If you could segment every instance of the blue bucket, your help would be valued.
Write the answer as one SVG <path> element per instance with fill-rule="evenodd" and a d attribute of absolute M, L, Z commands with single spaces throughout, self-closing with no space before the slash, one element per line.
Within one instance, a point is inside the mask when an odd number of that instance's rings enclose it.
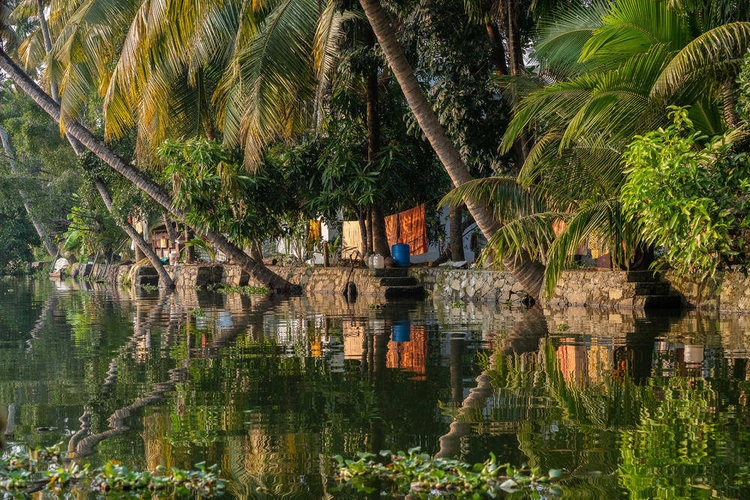
<path fill-rule="evenodd" d="M 409 267 L 410 263 L 410 248 L 408 244 L 401 243 L 393 245 L 391 251 L 393 259 L 394 259 L 399 267 Z"/>
<path fill-rule="evenodd" d="M 392 326 L 392 336 L 391 340 L 394 342 L 410 342 L 410 322 L 407 320 L 400 320 L 395 322 Z"/>

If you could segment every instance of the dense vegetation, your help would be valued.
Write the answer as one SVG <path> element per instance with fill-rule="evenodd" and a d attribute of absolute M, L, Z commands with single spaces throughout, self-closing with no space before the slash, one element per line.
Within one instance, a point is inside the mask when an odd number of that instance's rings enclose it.
<path fill-rule="evenodd" d="M 199 235 L 256 274 L 254 262 L 241 249 L 251 247 L 257 260 L 263 241 L 304 236 L 308 219 L 357 218 L 365 235 L 362 253 L 388 253 L 383 216 L 424 202 L 432 212 L 437 201 L 448 193 L 455 241 L 466 226 L 465 209 L 487 239 L 496 262 L 505 261 L 513 272 L 534 271 L 523 282 L 531 296 L 538 298 L 543 275 L 549 292 L 582 243 L 609 253 L 615 266 L 642 265 L 638 256 L 657 254 L 657 263 L 705 277 L 729 265 L 745 266 L 747 249 L 745 185 L 748 106 L 750 7 L 735 1 L 650 0 L 535 2 L 516 0 L 488 2 L 340 1 L 199 2 L 172 0 L 155 9 L 137 0 L 118 2 L 54 2 L 41 12 L 32 2 L 19 2 L 3 12 L 6 42 L 1 65 L 11 78 L 4 82 L 0 126 L 7 131 L 3 213 L 13 223 L 1 264 L 7 271 L 32 257 L 61 250 L 85 259 L 127 254 L 134 222 L 165 223 Z M 684 135 L 683 153 L 668 159 L 662 149 L 678 131 Z M 658 169 L 670 177 L 668 182 L 655 182 Z M 45 102 L 33 79 L 53 98 Z M 31 99 L 54 115 L 50 122 Z M 444 232 L 430 231 L 432 239 L 446 239 Z M 272 275 L 259 276 L 274 289 Z"/>

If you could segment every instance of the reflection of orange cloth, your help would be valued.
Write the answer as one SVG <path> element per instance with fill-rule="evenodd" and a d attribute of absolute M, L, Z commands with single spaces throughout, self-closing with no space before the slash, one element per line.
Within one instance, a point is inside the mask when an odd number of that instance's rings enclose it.
<path fill-rule="evenodd" d="M 571 383 L 583 384 L 586 381 L 588 373 L 588 360 L 586 348 L 582 345 L 563 344 L 557 348 L 556 355 L 558 361 L 558 365 L 565 381 Z"/>
<path fill-rule="evenodd" d="M 410 255 L 417 255 L 426 253 L 428 250 L 428 244 L 426 227 L 425 208 L 424 204 L 419 206 L 387 217 L 385 217 L 386 231 L 389 245 L 391 246 L 397 243 L 404 243 L 409 245 L 410 249 Z"/>
<path fill-rule="evenodd" d="M 411 325 L 409 338 L 409 342 L 399 342 L 389 341 L 387 346 L 386 365 L 389 368 L 393 368 L 422 375 L 426 374 L 427 346 L 428 335 L 425 326 Z"/>

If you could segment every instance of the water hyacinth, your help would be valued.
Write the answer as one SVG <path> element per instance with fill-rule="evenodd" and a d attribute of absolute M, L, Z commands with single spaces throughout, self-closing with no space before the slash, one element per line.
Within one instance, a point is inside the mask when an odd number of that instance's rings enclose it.
<path fill-rule="evenodd" d="M 208 467 L 203 463 L 196 464 L 195 470 L 185 470 L 172 467 L 169 471 L 160 466 L 153 472 L 130 469 L 116 461 L 109 461 L 92 473 L 88 465 L 81 466 L 75 463 L 64 463 L 62 456 L 63 445 L 60 443 L 54 446 L 26 451 L 19 448 L 15 448 L 2 454 L 0 458 L 0 493 L 6 492 L 12 495 L 29 493 L 39 491 L 49 491 L 57 495 L 73 491 L 84 492 L 91 491 L 101 494 L 120 493 L 136 495 L 140 497 L 149 497 L 155 492 L 165 495 L 190 496 L 209 498 L 223 494 L 226 486 L 225 481 L 218 476 L 216 465 Z"/>
<path fill-rule="evenodd" d="M 561 496 L 563 491 L 555 482 L 563 476 L 561 470 L 550 470 L 547 475 L 541 475 L 539 469 L 515 468 L 507 464 L 498 464 L 494 453 L 483 463 L 471 465 L 454 459 L 436 458 L 421 452 L 419 448 L 412 448 L 407 453 L 400 451 L 395 454 L 388 450 L 382 451 L 377 455 L 369 453 L 357 453 L 358 460 L 351 460 L 338 456 L 334 457 L 338 464 L 338 477 L 341 489 L 349 489 L 370 495 L 380 489 L 382 495 L 408 495 L 413 498 L 447 497 L 465 499 L 494 498 L 499 495 L 521 491 L 550 498 Z"/>

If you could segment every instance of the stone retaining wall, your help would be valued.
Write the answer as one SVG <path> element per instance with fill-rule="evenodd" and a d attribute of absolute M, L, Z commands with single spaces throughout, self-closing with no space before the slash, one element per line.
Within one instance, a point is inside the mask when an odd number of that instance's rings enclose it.
<path fill-rule="evenodd" d="M 440 267 L 436 268 L 415 267 L 410 269 L 410 275 L 416 278 L 418 282 L 424 286 L 426 291 L 434 296 L 438 296 L 447 301 L 478 302 L 501 304 L 522 302 L 526 297 L 522 287 L 509 272 L 503 271 L 453 269 Z"/>
<path fill-rule="evenodd" d="M 507 271 L 459 270 L 447 268 L 411 267 L 408 274 L 417 280 L 433 298 L 447 302 L 482 303 L 490 305 L 501 305 L 521 302 L 525 296 L 521 287 Z M 543 301 L 544 306 L 601 308 L 610 310 L 631 309 L 643 309 L 634 283 L 628 281 L 628 273 L 624 271 L 582 269 L 565 271 L 559 281 L 551 298 Z M 671 284 L 672 292 L 683 295 L 684 305 L 710 311 L 750 312 L 750 278 L 738 272 L 717 273 L 714 278 L 701 283 L 683 279 L 668 272 L 658 281 Z M 377 279 L 373 278 L 368 270 L 363 268 L 283 267 L 274 266 L 269 268 L 291 283 L 301 286 L 307 294 L 341 295 L 349 279 L 355 283 L 359 294 L 378 297 L 381 292 Z M 225 283 L 231 286 L 261 285 L 237 265 L 166 266 L 178 288 L 193 288 Z M 74 265 L 70 271 L 80 277 L 87 277 L 110 282 L 138 284 L 155 284 L 155 271 L 147 265 L 131 272 L 132 266 Z"/>
<path fill-rule="evenodd" d="M 684 296 L 686 304 L 699 309 L 709 311 L 744 312 L 750 312 L 750 277 L 739 271 L 717 272 L 715 276 L 704 281 L 698 282 L 680 277 L 669 271 L 664 274 L 665 279 L 671 283 L 673 287 Z"/>
<path fill-rule="evenodd" d="M 269 266 L 269 269 L 292 284 L 301 286 L 306 293 L 330 295 L 339 295 L 343 293 L 348 281 L 353 281 L 356 285 L 358 294 L 378 296 L 380 292 L 377 279 L 373 279 L 369 269 L 364 268 L 324 267 L 289 267 Z M 250 285 L 263 286 L 251 277 L 249 281 Z"/>
<path fill-rule="evenodd" d="M 612 309 L 629 309 L 638 308 L 638 298 L 636 294 L 635 283 L 628 282 L 628 273 L 623 271 L 588 269 L 564 271 L 556 286 L 553 295 L 543 302 L 548 305 L 566 307 L 574 306 L 591 307 L 600 307 Z"/>

